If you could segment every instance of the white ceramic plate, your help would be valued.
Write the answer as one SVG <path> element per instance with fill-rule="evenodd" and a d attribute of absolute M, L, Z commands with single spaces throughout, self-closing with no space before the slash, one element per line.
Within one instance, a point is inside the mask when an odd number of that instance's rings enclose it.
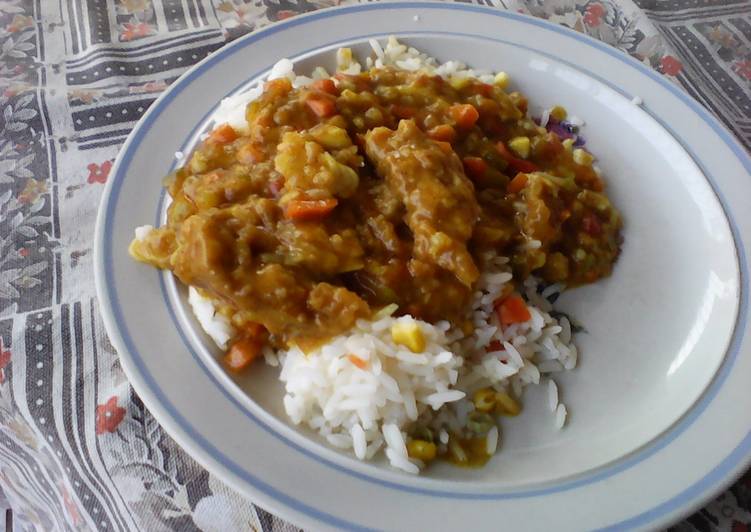
<path fill-rule="evenodd" d="M 97 287 L 107 328 L 133 386 L 168 432 L 203 465 L 258 503 L 299 524 L 313 528 L 451 529 L 461 527 L 523 529 L 653 528 L 666 525 L 700 505 L 743 471 L 751 455 L 751 350 L 747 333 L 748 274 L 745 253 L 751 239 L 751 160 L 731 135 L 695 101 L 654 71 L 606 45 L 566 29 L 513 13 L 459 4 L 402 3 L 370 4 L 316 12 L 254 33 L 218 51 L 185 74 L 149 109 L 126 143 L 111 174 L 99 213 L 95 246 Z M 606 176 L 609 193 L 625 217 L 624 251 L 611 279 L 567 293 L 558 305 L 576 316 L 589 330 L 576 338 L 582 353 L 580 368 L 559 378 L 562 396 L 571 413 L 567 427 L 558 433 L 544 404 L 544 390 L 528 389 L 523 416 L 504 424 L 502 449 L 484 469 L 461 469 L 439 464 L 419 478 L 401 474 L 381 464 L 362 464 L 287 423 L 281 405 L 282 389 L 272 368 L 261 368 L 233 381 L 216 362 L 216 354 L 186 309 L 184 291 L 170 276 L 130 260 L 126 250 L 136 225 L 161 223 L 165 205 L 160 179 L 173 168 L 175 151 L 189 151 L 221 98 L 262 77 L 280 57 L 291 57 L 301 73 L 318 64 L 331 65 L 334 50 L 345 43 L 365 52 L 367 39 L 394 35 L 442 60 L 461 59 L 474 67 L 509 71 L 514 85 L 540 107 L 561 104 L 587 122 L 583 131 Z M 644 99 L 641 107 L 630 102 L 635 95 Z"/>

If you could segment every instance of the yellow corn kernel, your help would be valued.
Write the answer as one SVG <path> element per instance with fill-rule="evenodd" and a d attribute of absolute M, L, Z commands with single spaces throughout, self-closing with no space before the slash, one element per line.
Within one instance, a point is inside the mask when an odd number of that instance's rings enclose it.
<path fill-rule="evenodd" d="M 525 159 L 529 156 L 530 150 L 530 141 L 529 137 L 523 136 L 519 136 L 521 137 L 516 137 L 510 140 L 508 144 L 509 148 L 520 157 Z"/>
<path fill-rule="evenodd" d="M 554 118 L 555 120 L 560 121 L 565 120 L 567 116 L 567 111 L 561 106 L 555 105 L 550 111 L 550 117 Z"/>
<path fill-rule="evenodd" d="M 473 402 L 477 411 L 485 413 L 490 412 L 496 405 L 495 391 L 490 388 L 483 388 L 476 391 L 473 397 Z"/>
<path fill-rule="evenodd" d="M 416 323 L 404 322 L 396 322 L 391 329 L 391 334 L 393 341 L 397 344 L 405 346 L 415 353 L 419 353 L 424 351 L 426 346 L 426 342 L 423 334 L 419 327 Z"/>
<path fill-rule="evenodd" d="M 434 460 L 437 453 L 437 448 L 434 443 L 418 439 L 412 439 L 407 444 L 407 449 L 409 457 L 427 462 Z"/>
<path fill-rule="evenodd" d="M 505 72 L 498 72 L 494 79 L 494 84 L 500 88 L 505 90 L 508 86 L 510 81 L 510 76 Z"/>
<path fill-rule="evenodd" d="M 449 84 L 456 90 L 461 90 L 468 86 L 471 82 L 471 78 L 464 76 L 452 76 L 449 80 Z"/>
<path fill-rule="evenodd" d="M 502 392 L 497 392 L 495 396 L 498 413 L 509 416 L 517 416 L 521 411 L 521 406 L 516 400 L 506 393 Z"/>
<path fill-rule="evenodd" d="M 591 165 L 594 159 L 592 155 L 586 151 L 580 148 L 578 148 L 573 150 L 573 159 L 577 164 L 582 165 Z"/>
<path fill-rule="evenodd" d="M 573 151 L 574 139 L 570 138 L 567 138 L 562 141 L 563 146 L 567 151 L 571 153 Z"/>

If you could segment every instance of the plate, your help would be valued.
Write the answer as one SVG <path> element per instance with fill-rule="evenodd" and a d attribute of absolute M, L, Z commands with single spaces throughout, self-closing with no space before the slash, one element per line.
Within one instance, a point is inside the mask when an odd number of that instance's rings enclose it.
<path fill-rule="evenodd" d="M 287 519 L 309 528 L 447 529 L 470 526 L 487 529 L 502 522 L 509 529 L 653 528 L 667 525 L 702 504 L 742 472 L 751 458 L 751 391 L 747 309 L 748 275 L 745 253 L 751 238 L 751 160 L 732 135 L 683 91 L 652 70 L 604 44 L 567 29 L 514 13 L 460 4 L 402 2 L 362 5 L 319 11 L 253 33 L 219 50 L 186 73 L 152 106 L 128 138 L 111 173 L 100 209 L 95 243 L 97 288 L 106 327 L 133 387 L 167 431 L 199 462 L 252 500 Z M 160 179 L 175 166 L 175 151 L 188 152 L 211 122 L 211 114 L 221 98 L 257 83 L 280 57 L 290 57 L 302 74 L 319 64 L 332 65 L 335 49 L 346 44 L 365 57 L 368 39 L 393 35 L 442 60 L 460 59 L 474 67 L 508 71 L 513 84 L 541 108 L 560 103 L 586 122 L 583 132 L 606 177 L 609 194 L 625 216 L 625 247 L 611 279 L 566 293 L 557 304 L 587 327 L 576 339 L 582 353 L 580 368 L 557 379 L 570 414 L 566 429 L 556 432 L 541 389 L 527 389 L 524 415 L 503 424 L 502 449 L 484 469 L 461 469 L 438 463 L 419 478 L 399 473 L 380 463 L 362 463 L 321 443 L 315 436 L 289 424 L 281 408 L 282 389 L 272 368 L 261 368 L 236 379 L 228 376 L 185 305 L 185 291 L 172 276 L 131 261 L 126 251 L 136 226 L 162 222 L 166 205 Z"/>

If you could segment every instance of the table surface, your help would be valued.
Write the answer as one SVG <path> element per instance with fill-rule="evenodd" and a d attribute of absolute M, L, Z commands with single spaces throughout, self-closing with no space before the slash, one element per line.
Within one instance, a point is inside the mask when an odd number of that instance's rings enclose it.
<path fill-rule="evenodd" d="M 0 508 L 12 508 L 16 529 L 179 530 L 293 530 L 292 526 L 247 501 L 193 461 L 162 430 L 129 385 L 103 328 L 95 298 L 91 246 L 98 201 L 117 152 L 135 123 L 157 96 L 187 68 L 229 41 L 266 24 L 340 2 L 325 0 L 0 0 L 0 251 Z M 719 117 L 749 147 L 751 143 L 751 4 L 746 0 L 616 0 L 474 0 L 480 4 L 532 14 L 591 35 L 638 58 L 679 85 Z M 673 528 L 680 531 L 748 531 L 751 523 L 751 474 L 747 475 L 709 505 Z"/>

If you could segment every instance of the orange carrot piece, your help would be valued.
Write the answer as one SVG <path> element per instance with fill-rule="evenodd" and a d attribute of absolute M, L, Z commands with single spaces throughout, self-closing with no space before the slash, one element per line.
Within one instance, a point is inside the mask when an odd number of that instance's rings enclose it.
<path fill-rule="evenodd" d="M 454 142 L 456 135 L 456 133 L 453 127 L 449 125 L 443 124 L 444 125 L 439 125 L 431 129 L 427 132 L 428 137 L 434 140 L 448 142 Z"/>
<path fill-rule="evenodd" d="M 211 132 L 208 141 L 219 144 L 225 144 L 233 141 L 237 139 L 238 135 L 234 128 L 228 124 L 222 124 L 216 128 Z"/>
<path fill-rule="evenodd" d="M 538 171 L 538 166 L 531 162 L 526 160 L 517 158 L 506 146 L 502 141 L 496 142 L 496 147 L 501 156 L 506 160 L 510 167 L 518 172 L 527 173 Z"/>
<path fill-rule="evenodd" d="M 288 203 L 285 210 L 285 215 L 288 219 L 297 221 L 312 220 L 318 220 L 326 216 L 337 206 L 338 202 L 334 197 L 329 199 L 313 200 L 293 200 Z"/>
<path fill-rule="evenodd" d="M 347 357 L 351 363 L 360 369 L 365 370 L 367 367 L 367 361 L 364 360 L 354 355 L 350 354 Z"/>
<path fill-rule="evenodd" d="M 236 372 L 244 369 L 254 360 L 259 356 L 262 347 L 262 343 L 254 339 L 247 338 L 243 338 L 234 342 L 227 353 L 224 357 L 224 363 L 229 369 Z"/>
<path fill-rule="evenodd" d="M 454 104 L 449 109 L 450 114 L 454 120 L 458 128 L 463 129 L 471 129 L 479 118 L 479 113 L 473 105 L 469 104 Z"/>
<path fill-rule="evenodd" d="M 517 173 L 515 177 L 508 183 L 507 188 L 507 193 L 518 193 L 526 186 L 528 178 L 527 174 L 523 173 Z"/>
<path fill-rule="evenodd" d="M 333 80 L 326 78 L 328 79 L 321 79 L 314 81 L 311 85 L 311 89 L 334 95 L 338 95 L 338 90 Z"/>
<path fill-rule="evenodd" d="M 487 97 L 491 96 L 493 92 L 493 86 L 489 84 L 485 83 L 480 83 L 473 86 L 473 93 L 481 95 Z"/>
<path fill-rule="evenodd" d="M 329 98 L 316 95 L 311 95 L 306 100 L 307 106 L 312 110 L 314 114 L 320 118 L 326 118 L 336 114 L 336 106 L 333 100 Z"/>
<path fill-rule="evenodd" d="M 481 179 L 483 178 L 488 167 L 487 163 L 481 158 L 477 157 L 465 157 L 462 161 L 466 174 L 473 179 Z"/>
<path fill-rule="evenodd" d="M 531 319 L 531 315 L 523 299 L 517 294 L 513 294 L 501 300 L 501 301 L 497 308 L 498 317 L 503 326 L 507 326 L 516 323 L 520 323 L 528 321 Z"/>

